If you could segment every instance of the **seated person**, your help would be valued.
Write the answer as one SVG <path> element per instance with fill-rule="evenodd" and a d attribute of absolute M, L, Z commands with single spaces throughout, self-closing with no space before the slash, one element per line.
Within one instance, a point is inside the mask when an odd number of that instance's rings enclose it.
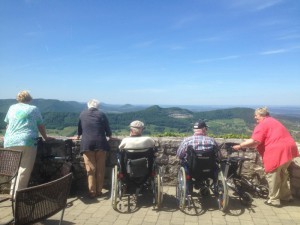
<path fill-rule="evenodd" d="M 129 126 L 130 126 L 130 137 L 127 137 L 122 140 L 120 145 L 119 146 L 120 151 L 124 150 L 125 149 L 134 150 L 143 149 L 154 148 L 155 146 L 155 142 L 152 138 L 148 137 L 144 137 L 143 138 L 142 133 L 144 129 L 144 123 L 140 121 L 136 120 L 136 121 L 131 122 Z"/>
<path fill-rule="evenodd" d="M 130 137 L 127 137 L 122 140 L 120 146 L 119 144 L 119 149 L 122 153 L 126 149 L 128 153 L 126 155 L 130 154 L 132 160 L 132 154 L 136 155 L 135 156 L 134 158 L 138 158 L 142 155 L 147 157 L 149 164 L 149 166 L 153 164 L 153 158 L 155 150 L 155 142 L 152 138 L 148 137 L 144 137 L 143 138 L 142 133 L 144 129 L 144 123 L 140 121 L 137 120 L 130 123 Z M 138 169 L 140 173 L 145 167 L 145 163 L 144 166 L 143 166 Z M 151 173 L 152 169 L 152 167 L 150 166 L 148 168 L 148 173 Z M 121 161 L 124 163 L 127 163 L 126 157 Z M 123 164 L 123 168 L 127 167 Z M 129 172 L 127 168 L 127 173 Z M 143 181 L 145 181 L 144 179 L 143 177 Z"/>
<path fill-rule="evenodd" d="M 187 152 L 188 146 L 194 147 L 193 148 L 196 154 L 198 153 L 202 153 L 208 151 L 216 151 L 216 153 L 218 149 L 218 145 L 214 139 L 214 138 L 206 136 L 207 129 L 208 127 L 205 122 L 200 120 L 193 125 L 194 135 L 189 137 L 185 138 L 180 145 L 177 151 L 177 157 L 180 159 L 186 159 L 187 157 Z"/>

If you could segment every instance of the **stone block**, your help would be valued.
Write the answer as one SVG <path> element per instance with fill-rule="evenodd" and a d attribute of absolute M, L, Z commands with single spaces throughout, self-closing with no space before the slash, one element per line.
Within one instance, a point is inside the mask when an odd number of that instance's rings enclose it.
<path fill-rule="evenodd" d="M 39 145 L 39 149 L 35 167 L 33 173 L 35 179 L 39 179 L 40 180 L 35 182 L 43 182 L 48 179 L 51 179 L 51 175 L 57 170 L 64 170 L 68 169 L 65 165 L 56 160 L 51 159 L 52 156 L 65 156 L 72 155 L 68 162 L 72 163 L 71 168 L 75 178 L 74 186 L 79 189 L 86 190 L 86 173 L 83 159 L 80 153 L 80 141 L 72 142 L 72 146 L 70 148 L 70 140 L 57 140 L 59 139 L 49 142 L 43 142 Z M 176 155 L 177 149 L 184 138 L 168 137 L 160 137 L 158 138 L 153 138 L 155 141 L 158 149 L 157 156 L 157 164 L 164 167 L 164 185 L 176 185 L 177 178 L 177 174 L 179 167 L 179 161 Z M 265 181 L 265 176 L 264 169 L 262 165 L 261 158 L 257 153 L 255 149 L 247 149 L 247 152 L 234 152 L 234 156 L 242 156 L 242 154 L 251 159 L 251 161 L 244 163 L 243 172 L 247 177 L 253 178 L 253 176 L 258 176 L 259 182 Z M 111 169 L 117 162 L 118 147 L 123 137 L 117 137 L 109 142 L 111 150 L 107 153 L 105 184 L 109 188 L 111 177 Z M 300 188 L 298 184 L 300 183 L 300 158 L 295 158 L 290 166 L 291 186 L 292 192 L 298 194 Z M 239 143 L 243 140 L 237 139 L 227 139 L 217 138 L 216 140 L 221 147 L 224 142 L 232 142 Z M 227 152 L 223 150 L 222 155 L 226 157 Z"/>

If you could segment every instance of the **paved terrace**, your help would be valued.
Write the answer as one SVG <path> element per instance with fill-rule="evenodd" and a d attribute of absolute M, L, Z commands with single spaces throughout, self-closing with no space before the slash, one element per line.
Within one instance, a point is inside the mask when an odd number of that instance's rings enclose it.
<path fill-rule="evenodd" d="M 118 206 L 122 206 L 119 212 L 112 209 L 109 191 L 104 190 L 103 196 L 96 199 L 89 199 L 83 194 L 68 198 L 68 206 L 65 211 L 63 225 L 70 225 L 75 224 L 84 225 L 136 225 L 140 224 L 147 225 L 196 225 L 200 224 L 211 225 L 226 224 L 230 225 L 239 224 L 248 225 L 252 224 L 265 225 L 277 225 L 281 224 L 286 225 L 300 225 L 300 200 L 298 199 L 291 203 L 284 205 L 280 208 L 271 207 L 264 204 L 264 200 L 255 198 L 251 207 L 246 207 L 240 204 L 239 200 L 235 197 L 231 195 L 230 200 L 229 209 L 226 214 L 218 210 L 217 203 L 213 197 L 207 197 L 201 200 L 201 207 L 196 200 L 195 204 L 198 208 L 197 213 L 194 209 L 184 212 L 177 209 L 175 196 L 175 187 L 169 186 L 164 188 L 164 199 L 162 208 L 158 210 L 152 208 L 152 194 L 146 191 L 140 198 L 137 204 L 131 197 L 128 205 L 128 198 L 124 196 L 124 201 Z M 8 203 L 0 203 L 0 224 L 11 219 L 11 208 Z M 60 213 L 59 213 L 39 224 L 51 225 L 58 224 Z"/>

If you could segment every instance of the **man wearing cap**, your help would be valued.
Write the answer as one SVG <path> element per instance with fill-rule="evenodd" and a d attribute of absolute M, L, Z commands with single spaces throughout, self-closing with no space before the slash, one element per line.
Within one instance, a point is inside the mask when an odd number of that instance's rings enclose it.
<path fill-rule="evenodd" d="M 187 154 L 186 154 L 188 146 L 192 146 L 196 154 L 198 153 L 196 152 L 213 151 L 217 151 L 218 147 L 218 146 L 214 138 L 206 136 L 207 129 L 208 127 L 205 122 L 200 120 L 193 125 L 194 135 L 189 137 L 185 138 L 180 145 L 177 151 L 177 157 L 181 159 L 186 158 Z"/>
<path fill-rule="evenodd" d="M 136 121 L 131 122 L 129 126 L 130 128 L 130 137 L 128 137 L 124 138 L 119 146 L 120 151 L 122 151 L 124 149 L 136 150 L 141 149 L 152 148 L 155 146 L 155 142 L 152 138 L 148 137 L 144 137 L 143 138 L 142 133 L 144 129 L 144 123 L 138 120 L 134 120 Z"/>

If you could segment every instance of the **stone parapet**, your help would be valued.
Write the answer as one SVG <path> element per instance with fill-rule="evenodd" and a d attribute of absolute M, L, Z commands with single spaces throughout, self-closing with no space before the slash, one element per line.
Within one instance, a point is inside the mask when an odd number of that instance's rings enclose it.
<path fill-rule="evenodd" d="M 34 185 L 39 183 L 43 183 L 60 176 L 68 171 L 72 170 L 74 175 L 73 183 L 72 187 L 74 192 L 80 190 L 85 190 L 87 187 L 87 182 L 85 169 L 83 159 L 79 152 L 80 146 L 80 141 L 74 141 L 67 139 L 56 139 L 47 142 L 41 141 L 38 146 L 38 152 L 34 168 L 30 182 L 30 185 Z M 176 185 L 177 177 L 177 173 L 179 166 L 179 161 L 176 156 L 176 152 L 183 138 L 173 137 L 154 137 L 158 151 L 156 162 L 164 169 L 164 185 Z M 245 152 L 236 152 L 232 154 L 243 154 L 252 160 L 244 163 L 243 174 L 248 177 L 254 177 L 256 174 L 260 182 L 266 183 L 265 176 L 260 156 L 257 153 L 255 149 L 248 148 Z M 109 188 L 111 176 L 111 168 L 115 165 L 117 161 L 118 147 L 123 137 L 117 137 L 110 141 L 111 150 L 107 155 L 106 168 L 106 176 L 105 183 L 107 188 Z M 291 188 L 292 192 L 295 197 L 300 197 L 300 157 L 294 160 L 289 169 L 291 180 Z M 216 140 L 219 145 L 230 142 L 239 143 L 244 140 L 238 139 L 225 139 L 217 138 Z M 221 154 L 226 157 L 226 151 L 222 147 Z M 300 147 L 298 143 L 298 150 Z"/>

